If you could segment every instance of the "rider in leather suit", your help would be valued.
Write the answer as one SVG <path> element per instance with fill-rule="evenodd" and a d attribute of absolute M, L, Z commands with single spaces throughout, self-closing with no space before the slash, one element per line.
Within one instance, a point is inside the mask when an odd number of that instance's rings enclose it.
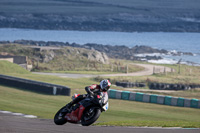
<path fill-rule="evenodd" d="M 95 84 L 89 85 L 91 86 L 86 86 L 85 89 L 86 90 L 87 94 L 79 95 L 79 96 L 72 101 L 66 105 L 66 109 L 62 111 L 65 112 L 69 111 L 70 107 L 76 103 L 77 103 L 87 97 L 87 95 L 88 94 L 90 97 L 94 97 L 92 96 L 96 95 L 101 92 L 105 92 L 108 91 L 111 85 L 110 81 L 108 80 L 102 80 L 100 83 L 100 85 Z"/>

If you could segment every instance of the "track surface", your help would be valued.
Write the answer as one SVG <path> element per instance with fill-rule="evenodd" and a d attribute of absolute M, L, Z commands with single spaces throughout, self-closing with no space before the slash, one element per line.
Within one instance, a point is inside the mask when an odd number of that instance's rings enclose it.
<path fill-rule="evenodd" d="M 200 133 L 200 129 L 191 129 L 171 128 L 147 128 L 127 127 L 123 127 L 105 126 L 94 126 L 84 127 L 78 124 L 72 124 L 68 123 L 64 125 L 60 126 L 53 124 L 53 120 L 47 119 L 36 119 L 26 118 L 19 116 L 15 116 L 11 114 L 6 114 L 0 113 L 0 133 L 65 133 L 63 132 L 70 133 L 79 133 L 77 132 L 84 133 L 148 133 L 196 133 Z"/>

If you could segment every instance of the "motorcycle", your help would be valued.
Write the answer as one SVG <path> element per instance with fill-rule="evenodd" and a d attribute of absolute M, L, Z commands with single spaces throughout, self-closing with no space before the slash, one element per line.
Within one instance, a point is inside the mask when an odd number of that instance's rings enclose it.
<path fill-rule="evenodd" d="M 73 123 L 79 124 L 79 123 L 83 126 L 88 126 L 92 124 L 98 119 L 100 115 L 103 111 L 107 111 L 109 106 L 108 100 L 108 96 L 107 92 L 100 92 L 100 94 L 92 97 L 91 98 L 88 94 L 86 98 L 85 98 L 76 104 L 71 107 L 66 113 L 63 113 L 63 109 L 64 111 L 66 107 L 65 106 L 60 109 L 55 115 L 54 119 L 54 123 L 57 125 L 62 125 L 68 122 Z M 74 94 L 76 95 L 72 96 L 72 99 L 76 98 L 79 94 Z"/>

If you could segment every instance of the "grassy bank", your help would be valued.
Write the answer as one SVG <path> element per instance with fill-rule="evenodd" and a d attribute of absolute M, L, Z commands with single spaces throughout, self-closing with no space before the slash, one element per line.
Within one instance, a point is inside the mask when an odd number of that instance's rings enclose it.
<path fill-rule="evenodd" d="M 0 74 L 10 74 L 14 73 L 23 74 L 30 74 L 30 72 L 29 72 L 18 65 L 13 63 L 11 63 L 7 61 L 0 61 Z"/>

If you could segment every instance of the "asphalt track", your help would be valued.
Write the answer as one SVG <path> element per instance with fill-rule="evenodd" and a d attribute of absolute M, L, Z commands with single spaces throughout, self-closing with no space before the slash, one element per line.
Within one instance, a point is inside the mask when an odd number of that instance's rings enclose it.
<path fill-rule="evenodd" d="M 72 124 L 68 123 L 64 125 L 60 126 L 54 124 L 53 120 L 49 119 L 39 119 L 29 118 L 25 118 L 21 116 L 17 116 L 10 114 L 8 114 L 0 113 L 0 133 L 200 133 L 200 129 L 192 129 L 172 128 L 157 128 L 134 127 L 125 127 L 105 126 L 92 126 L 84 127 L 79 124 Z"/>

